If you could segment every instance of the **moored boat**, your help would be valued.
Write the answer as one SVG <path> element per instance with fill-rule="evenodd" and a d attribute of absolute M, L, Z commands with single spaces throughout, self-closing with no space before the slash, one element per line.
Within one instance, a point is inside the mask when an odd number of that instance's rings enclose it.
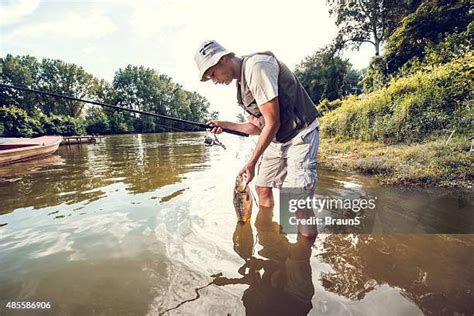
<path fill-rule="evenodd" d="M 62 136 L 41 136 L 43 137 L 27 138 L 4 143 L 0 143 L 0 165 L 8 164 L 50 155 L 56 152 L 62 140 Z"/>

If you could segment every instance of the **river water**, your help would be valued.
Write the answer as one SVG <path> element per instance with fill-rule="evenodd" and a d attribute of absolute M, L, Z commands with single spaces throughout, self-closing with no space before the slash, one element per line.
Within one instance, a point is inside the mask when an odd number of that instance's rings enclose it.
<path fill-rule="evenodd" d="M 383 315 L 471 315 L 474 311 L 474 235 L 460 233 L 473 231 L 472 191 L 437 189 L 410 189 L 394 186 L 381 186 L 372 178 L 320 169 L 317 193 L 333 196 L 377 196 L 378 227 L 395 228 L 391 234 L 321 234 L 314 240 L 279 233 L 278 216 L 263 208 L 254 207 L 251 223 L 244 225 L 237 224 L 232 202 L 232 192 L 236 174 L 245 162 L 255 141 L 228 135 L 220 137 L 227 149 L 203 146 L 201 133 L 160 134 L 108 136 L 101 143 L 60 147 L 57 154 L 43 159 L 0 167 L 0 287 L 1 315 L 14 313 L 4 305 L 9 302 L 50 302 L 51 309 L 42 311 L 51 315 L 242 315 Z M 14 315 L 32 315 L 41 311 L 15 310 Z"/>

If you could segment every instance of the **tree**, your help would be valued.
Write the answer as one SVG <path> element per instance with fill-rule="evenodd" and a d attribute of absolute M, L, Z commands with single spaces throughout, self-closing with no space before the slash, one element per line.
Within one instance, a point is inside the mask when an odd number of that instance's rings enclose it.
<path fill-rule="evenodd" d="M 365 93 L 381 88 L 386 85 L 392 77 L 403 75 L 417 70 L 422 66 L 446 63 L 463 56 L 472 49 L 474 24 L 470 1 L 466 0 L 426 0 L 415 11 L 404 18 L 400 25 L 387 40 L 386 48 L 383 55 L 373 58 L 364 75 L 363 84 Z"/>
<path fill-rule="evenodd" d="M 107 84 L 104 80 L 100 80 L 88 73 L 81 67 L 74 64 L 66 63 L 60 60 L 44 59 L 40 62 L 34 57 L 30 56 L 13 56 L 9 54 L 4 58 L 0 59 L 2 68 L 1 77 L 1 82 L 18 86 L 47 91 L 79 98 L 94 98 L 98 90 L 102 91 Z M 65 100 L 47 96 L 21 91 L 4 89 L 0 93 L 0 103 L 3 105 L 14 105 L 26 110 L 29 115 L 33 115 L 35 111 L 41 111 L 46 114 L 63 115 L 73 116 L 77 118 L 81 115 L 84 103 L 76 101 Z"/>
<path fill-rule="evenodd" d="M 40 64 L 36 58 L 31 56 L 14 56 L 8 53 L 5 58 L 0 58 L 0 70 L 1 75 L 0 80 L 2 83 L 12 85 L 24 87 L 36 87 L 41 69 Z M 29 114 L 33 113 L 38 103 L 38 95 L 26 92 L 10 89 L 2 89 L 0 92 L 0 105 L 16 106 L 24 110 Z"/>
<path fill-rule="evenodd" d="M 108 117 L 105 113 L 102 108 L 96 107 L 89 107 L 86 111 L 85 119 L 86 121 L 86 129 L 89 134 L 94 134 L 92 133 L 101 134 L 108 133 L 110 128 L 110 122 Z"/>
<path fill-rule="evenodd" d="M 190 119 L 194 121 L 206 121 L 210 119 L 210 115 L 209 110 L 210 104 L 208 100 L 203 96 L 195 92 L 188 92 L 188 97 L 190 101 L 191 116 Z"/>
<path fill-rule="evenodd" d="M 356 94 L 360 93 L 359 83 L 361 76 L 360 72 L 354 69 L 347 59 L 344 60 L 339 57 L 334 55 L 332 51 L 328 49 L 320 49 L 311 56 L 306 57 L 295 69 L 295 73 L 309 94 L 315 104 L 319 103 L 322 99 L 327 99 L 331 101 L 350 94 Z"/>
<path fill-rule="evenodd" d="M 111 114 L 109 118 L 110 122 L 110 129 L 112 133 L 125 133 L 129 131 L 129 127 L 126 120 L 125 121 L 124 114 L 121 112 L 116 112 L 116 111 Z"/>
<path fill-rule="evenodd" d="M 30 137 L 36 134 L 35 131 L 39 125 L 37 121 L 28 116 L 27 112 L 23 109 L 19 108 L 15 106 L 5 106 L 0 108 L 0 121 L 2 125 L 2 135 L 8 137 Z"/>
<path fill-rule="evenodd" d="M 427 0 L 413 13 L 406 17 L 398 28 L 389 39 L 385 56 L 386 70 L 389 74 L 395 72 L 407 62 L 415 57 L 423 59 L 427 47 L 434 46 L 441 42 L 447 35 L 465 32 L 465 36 L 472 47 L 473 29 L 474 27 L 472 5 L 470 0 Z M 464 40 L 462 35 L 459 40 Z"/>
<path fill-rule="evenodd" d="M 129 65 L 125 68 L 117 71 L 114 77 L 113 83 L 114 95 L 113 99 L 121 105 L 126 107 L 189 120 L 200 121 L 205 121 L 208 117 L 208 111 L 209 103 L 205 98 L 194 92 L 185 91 L 182 86 L 173 82 L 171 78 L 163 74 L 159 74 L 155 69 L 148 68 Z M 169 126 L 180 129 L 189 130 L 193 128 L 187 124 L 180 123 L 162 119 L 153 119 L 154 125 L 150 122 L 143 124 L 134 123 L 144 132 L 153 130 L 147 130 L 150 128 L 156 129 L 162 126 Z M 144 120 L 151 120 L 138 115 L 137 119 Z"/>
<path fill-rule="evenodd" d="M 348 67 L 347 72 L 344 78 L 343 84 L 343 88 L 342 88 L 344 96 L 351 94 L 355 95 L 359 95 L 362 92 L 361 89 L 362 72 L 356 69 L 352 68 L 352 67 L 349 63 Z"/>
<path fill-rule="evenodd" d="M 9 54 L 0 59 L 0 82 L 8 84 L 61 94 L 81 99 L 90 99 L 134 109 L 190 120 L 204 122 L 212 118 L 214 113 L 209 113 L 209 103 L 207 99 L 195 92 L 187 91 L 179 84 L 173 82 L 171 78 L 150 68 L 140 67 L 130 65 L 116 72 L 112 85 L 89 74 L 82 67 L 60 60 L 44 59 L 40 62 L 33 56 L 14 56 Z M 81 133 L 83 120 L 82 116 L 85 103 L 78 101 L 59 99 L 55 97 L 3 88 L 0 92 L 0 106 L 16 107 L 23 110 L 30 117 L 34 119 L 40 118 L 50 133 L 67 134 L 77 131 Z M 95 108 L 87 111 L 88 131 L 105 132 L 110 129 L 113 133 L 132 132 L 150 132 L 164 130 L 163 126 L 169 126 L 181 129 L 191 130 L 195 128 L 186 124 L 143 115 L 118 113 L 109 109 L 100 110 Z M 10 127 L 1 123 L 0 128 L 6 133 Z M 34 130 L 33 134 L 43 132 Z M 10 128 L 18 127 L 19 123 Z M 54 124 L 59 124 L 57 130 Z M 31 133 L 25 130 L 25 134 Z"/>
<path fill-rule="evenodd" d="M 340 50 L 348 46 L 354 48 L 358 48 L 364 43 L 371 43 L 374 47 L 376 56 L 380 55 L 380 48 L 382 44 L 396 28 L 403 17 L 414 11 L 422 0 L 327 0 L 329 7 L 329 13 L 336 17 L 336 24 L 338 27 L 338 33 L 334 42 L 334 49 Z"/>
<path fill-rule="evenodd" d="M 212 111 L 209 116 L 210 121 L 211 120 L 215 120 L 219 119 L 220 113 L 217 111 Z"/>
<path fill-rule="evenodd" d="M 246 122 L 246 120 L 245 116 L 241 113 L 240 112 L 237 116 L 237 122 L 244 123 L 242 122 Z"/>
<path fill-rule="evenodd" d="M 70 63 L 66 63 L 61 60 L 47 59 L 43 59 L 41 65 L 41 72 L 39 77 L 38 88 L 41 90 L 48 91 L 73 97 L 82 99 L 92 98 L 96 95 L 96 91 L 100 85 L 104 83 L 85 71 L 82 67 Z M 78 118 L 81 114 L 85 103 L 77 101 L 65 100 L 46 96 L 42 96 L 42 107 L 44 113 L 70 116 Z"/>

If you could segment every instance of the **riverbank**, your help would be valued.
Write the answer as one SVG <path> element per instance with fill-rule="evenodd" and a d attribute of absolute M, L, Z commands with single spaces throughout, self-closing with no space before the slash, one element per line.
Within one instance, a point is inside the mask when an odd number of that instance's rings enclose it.
<path fill-rule="evenodd" d="M 446 140 L 433 140 L 418 144 L 407 144 L 387 145 L 377 142 L 346 141 L 336 142 L 334 138 L 326 138 L 322 137 L 318 157 L 319 163 L 335 170 L 354 171 L 369 175 L 375 175 L 382 183 L 409 185 L 466 188 L 472 188 L 474 174 L 472 164 L 474 155 L 469 152 L 470 142 L 464 137 L 453 137 L 446 146 Z"/>

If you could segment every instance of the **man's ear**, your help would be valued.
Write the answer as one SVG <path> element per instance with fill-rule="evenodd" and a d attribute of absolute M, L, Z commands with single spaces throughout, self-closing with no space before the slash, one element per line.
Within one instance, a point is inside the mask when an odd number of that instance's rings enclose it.
<path fill-rule="evenodd" d="M 222 56 L 219 62 L 223 64 L 227 64 L 229 61 L 230 57 L 229 55 L 226 55 Z"/>
<path fill-rule="evenodd" d="M 229 54 L 222 56 L 220 60 L 223 63 L 227 63 L 225 64 L 229 63 L 234 55 L 233 53 L 229 53 Z"/>

